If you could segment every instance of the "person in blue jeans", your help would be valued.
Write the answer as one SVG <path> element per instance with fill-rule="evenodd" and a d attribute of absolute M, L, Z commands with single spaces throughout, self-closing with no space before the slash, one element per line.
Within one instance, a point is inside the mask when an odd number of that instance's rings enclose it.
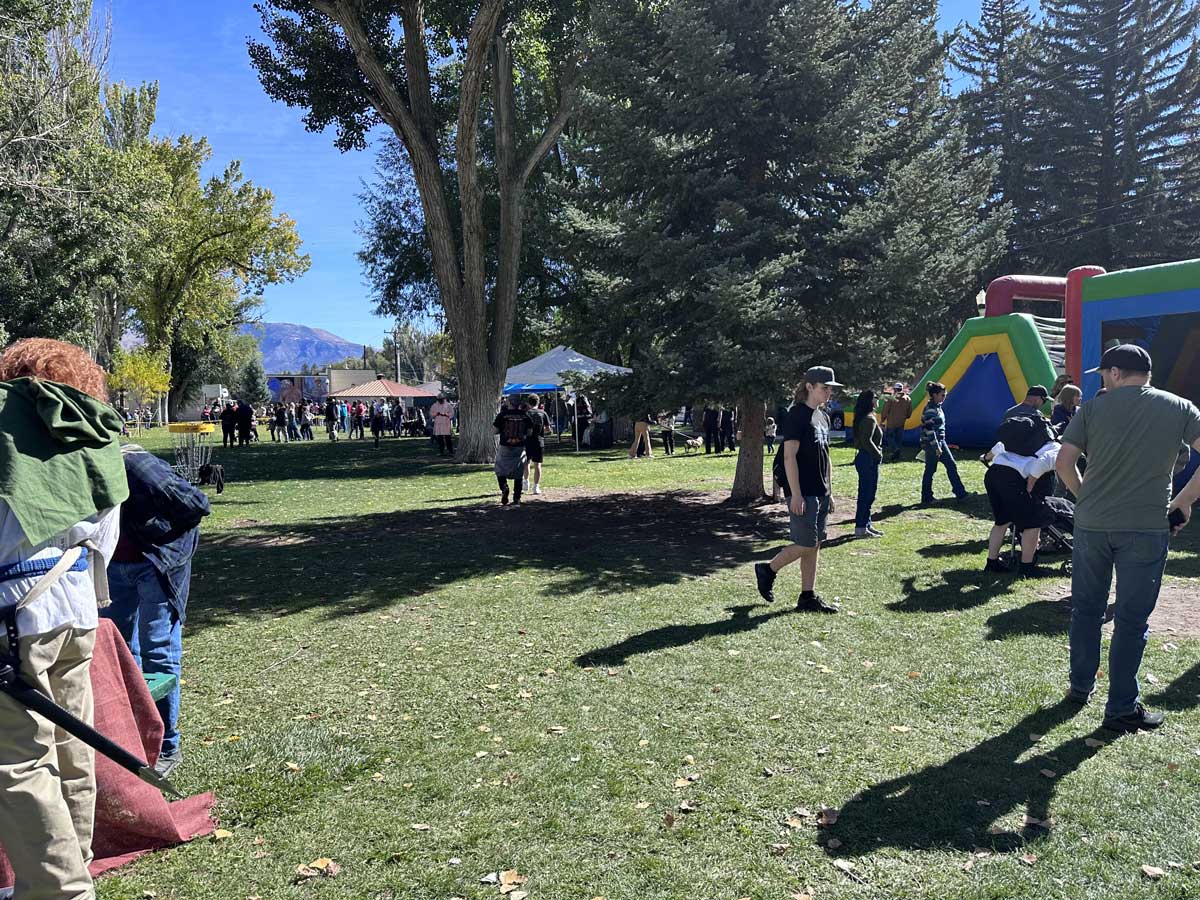
<path fill-rule="evenodd" d="M 1190 401 L 1151 386 L 1151 356 L 1138 345 L 1120 345 L 1105 351 L 1097 368 L 1106 390 L 1080 407 L 1065 430 L 1055 469 L 1065 485 L 1077 498 L 1073 546 L 1070 639 L 1070 684 L 1067 699 L 1080 705 L 1088 703 L 1095 688 L 1101 656 L 1101 631 L 1114 572 L 1116 577 L 1116 601 L 1108 663 L 1108 695 L 1102 725 L 1112 731 L 1129 732 L 1160 727 L 1165 716 L 1146 709 L 1140 701 L 1137 674 L 1148 638 L 1148 620 L 1156 605 L 1172 533 L 1189 522 L 1192 506 L 1200 497 L 1200 475 L 1193 476 L 1175 498 L 1171 499 L 1173 468 L 1182 443 L 1200 450 L 1200 412 Z M 1086 454 L 1086 474 L 1080 475 L 1078 462 Z"/>
<path fill-rule="evenodd" d="M 853 433 L 856 452 L 854 463 L 858 476 L 858 490 L 855 521 L 855 538 L 882 537 L 882 533 L 874 528 L 871 519 L 871 509 L 877 494 L 880 466 L 883 460 L 883 431 L 875 412 L 876 396 L 874 391 L 866 390 L 860 394 L 856 402 L 854 413 Z"/>
<path fill-rule="evenodd" d="M 182 762 L 178 725 L 183 627 L 190 588 L 191 564 L 199 539 L 199 523 L 210 511 L 208 496 L 175 473 L 167 462 L 130 443 L 121 449 L 131 496 L 121 505 L 119 542 L 107 569 L 112 603 L 100 612 L 116 624 L 142 670 L 148 674 L 172 674 L 176 680 L 172 691 L 157 703 L 164 727 L 162 747 L 155 769 L 166 776 Z"/>
<path fill-rule="evenodd" d="M 956 461 L 946 441 L 946 419 L 942 407 L 946 394 L 946 387 L 938 382 L 929 382 L 926 387 L 927 401 L 921 420 L 921 447 L 924 452 L 925 464 L 921 488 L 921 506 L 928 506 L 934 502 L 933 487 L 933 477 L 939 463 L 945 468 L 955 498 L 961 500 L 968 495 L 958 473 Z"/>

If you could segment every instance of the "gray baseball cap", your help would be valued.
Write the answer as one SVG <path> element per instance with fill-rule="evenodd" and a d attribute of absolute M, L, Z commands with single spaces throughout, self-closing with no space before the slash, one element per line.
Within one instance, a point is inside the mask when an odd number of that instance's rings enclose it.
<path fill-rule="evenodd" d="M 835 374 L 832 368 L 824 366 L 813 366 L 806 370 L 803 380 L 807 383 L 824 384 L 834 388 L 845 386 L 835 380 Z"/>

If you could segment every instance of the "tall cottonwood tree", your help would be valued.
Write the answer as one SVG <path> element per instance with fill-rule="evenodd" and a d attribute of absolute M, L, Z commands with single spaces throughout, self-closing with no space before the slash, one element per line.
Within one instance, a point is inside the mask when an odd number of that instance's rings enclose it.
<path fill-rule="evenodd" d="M 1027 227 L 1024 254 L 1057 273 L 1083 263 L 1119 268 L 1188 258 L 1200 254 L 1200 87 L 1200 5 L 1191 0 L 1043 0 L 1044 17 L 1033 62 L 1031 93 L 1035 110 L 1039 202 Z"/>
<path fill-rule="evenodd" d="M 629 414 L 643 414 L 709 397 L 739 404 L 743 435 L 731 498 L 743 501 L 762 498 L 764 402 L 786 398 L 808 365 L 832 363 L 846 382 L 867 387 L 905 357 L 919 356 L 944 336 L 960 306 L 978 291 L 978 275 L 1003 249 L 1004 215 L 983 213 L 994 173 L 989 159 L 969 159 L 950 104 L 941 87 L 947 49 L 937 35 L 935 4 L 905 0 L 859 8 L 833 0 L 618 0 L 595 12 L 595 28 L 605 48 L 587 79 L 573 156 L 584 174 L 565 225 L 579 237 L 572 257 L 590 301 L 587 312 L 593 333 L 624 348 L 635 374 L 609 396 Z"/>
<path fill-rule="evenodd" d="M 439 297 L 454 344 L 460 399 L 460 460 L 489 461 L 495 452 L 491 423 L 512 344 L 527 186 L 567 123 L 575 97 L 575 35 L 582 8 L 571 0 L 526 3 L 489 0 L 474 3 L 410 0 L 266 0 L 258 5 L 268 43 L 250 42 L 249 53 L 267 94 L 290 105 L 307 107 L 306 126 L 316 131 L 335 124 L 340 149 L 362 148 L 369 128 L 381 123 L 389 127 L 403 146 L 412 168 Z M 495 178 L 490 184 L 482 172 L 480 144 L 485 106 L 491 110 Z M 518 69 L 524 82 L 544 85 L 542 102 L 520 108 L 515 85 Z M 490 196 L 499 201 L 498 228 L 489 236 L 483 207 Z M 494 259 L 494 275 L 489 277 L 489 255 Z"/>

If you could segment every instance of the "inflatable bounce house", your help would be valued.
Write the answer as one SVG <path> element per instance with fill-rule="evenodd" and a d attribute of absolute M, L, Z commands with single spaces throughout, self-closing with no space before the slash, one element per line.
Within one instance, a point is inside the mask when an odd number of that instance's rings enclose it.
<path fill-rule="evenodd" d="M 906 442 L 917 443 L 928 381 L 940 381 L 948 387 L 945 405 L 949 442 L 969 446 L 990 446 L 1003 411 L 1023 399 L 1029 385 L 1040 384 L 1050 389 L 1061 374 L 1067 373 L 1089 399 L 1100 388 L 1100 376 L 1083 373 L 1098 364 L 1102 349 L 1114 343 L 1136 343 L 1150 351 L 1154 363 L 1153 384 L 1200 403 L 1200 259 L 1109 273 L 1095 265 L 1072 269 L 1065 278 L 1011 275 L 995 279 L 987 288 L 984 316 L 968 320 L 938 359 L 913 388 L 913 413 L 906 424 Z"/>

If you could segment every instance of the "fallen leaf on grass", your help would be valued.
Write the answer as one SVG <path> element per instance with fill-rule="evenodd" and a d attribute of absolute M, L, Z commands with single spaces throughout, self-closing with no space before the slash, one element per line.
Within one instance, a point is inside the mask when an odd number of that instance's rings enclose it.
<path fill-rule="evenodd" d="M 294 869 L 299 881 L 308 880 L 323 876 L 328 877 L 336 877 L 341 869 L 340 865 L 328 858 L 320 858 L 307 865 L 299 865 Z"/>
<path fill-rule="evenodd" d="M 553 734 L 557 735 L 561 735 L 565 733 L 567 727 L 560 725 L 552 725 L 547 728 L 547 732 Z"/>
<path fill-rule="evenodd" d="M 485 885 L 498 884 L 499 882 L 499 874 L 493 871 L 492 873 L 488 873 L 480 877 L 480 883 Z"/>
<path fill-rule="evenodd" d="M 840 812 L 837 808 L 822 807 L 817 818 L 817 825 L 821 827 L 829 827 L 834 825 L 838 820 Z"/>
<path fill-rule="evenodd" d="M 853 874 L 854 866 L 850 861 L 840 859 L 833 861 L 833 866 L 848 875 Z"/>
<path fill-rule="evenodd" d="M 509 900 L 525 900 L 528 896 L 528 892 L 521 890 L 517 890 L 508 894 Z"/>
<path fill-rule="evenodd" d="M 838 839 L 832 837 L 826 844 L 826 846 L 829 850 L 836 851 L 842 846 L 842 842 Z"/>
<path fill-rule="evenodd" d="M 776 713 L 778 714 L 773 714 L 768 717 L 770 721 L 776 721 L 781 719 L 783 715 Z"/>
<path fill-rule="evenodd" d="M 919 679 L 922 674 L 920 671 L 910 671 L 907 676 L 908 678 L 913 679 Z"/>
<path fill-rule="evenodd" d="M 1040 742 L 1044 737 L 1044 735 L 1031 733 L 1029 736 L 1030 740 L 1034 742 Z"/>
<path fill-rule="evenodd" d="M 1180 766 L 1178 763 L 1173 763 L 1167 763 L 1167 768 L 1168 772 L 1175 772 L 1179 770 Z"/>
<path fill-rule="evenodd" d="M 675 824 L 676 820 L 672 813 L 669 812 L 665 814 L 663 821 L 664 825 L 668 828 L 673 828 Z"/>
<path fill-rule="evenodd" d="M 1162 878 L 1166 874 L 1164 870 L 1158 867 L 1147 865 L 1141 865 L 1141 871 L 1148 879 L 1155 880 Z"/>
<path fill-rule="evenodd" d="M 699 804 L 691 802 L 685 799 L 679 805 L 678 810 L 684 813 L 689 813 L 695 811 L 699 808 Z"/>
<path fill-rule="evenodd" d="M 218 828 L 213 833 L 213 838 L 217 840 L 227 839 L 233 837 L 233 832 L 225 829 Z"/>
<path fill-rule="evenodd" d="M 903 725 L 893 725 L 888 729 L 892 732 L 897 733 L 907 733 L 911 731 L 911 727 Z"/>
<path fill-rule="evenodd" d="M 1035 865 L 1038 860 L 1037 854 L 1028 853 L 1020 856 L 1019 860 L 1023 863 L 1029 866 Z"/>
<path fill-rule="evenodd" d="M 1026 827 L 1037 827 L 1049 830 L 1053 825 L 1053 820 L 1049 818 L 1043 820 L 1027 813 L 1023 817 L 1023 825 Z"/>
<path fill-rule="evenodd" d="M 647 809 L 650 805 L 650 803 L 646 801 L 640 801 L 635 804 L 635 808 L 640 810 Z"/>
<path fill-rule="evenodd" d="M 1105 742 L 1091 737 L 1085 738 L 1085 745 L 1090 748 L 1097 748 L 1105 746 Z"/>
<path fill-rule="evenodd" d="M 528 881 L 528 877 L 520 875 L 516 869 L 500 871 L 499 876 L 499 882 L 502 887 L 511 885 L 518 886 L 524 884 Z"/>
<path fill-rule="evenodd" d="M 1054 771 L 1047 768 L 1042 768 L 1039 773 L 1044 777 L 1052 779 L 1057 777 L 1057 772 Z"/>
<path fill-rule="evenodd" d="M 966 872 L 970 872 L 974 866 L 975 863 L 975 859 L 969 859 L 961 865 L 961 869 Z"/>
<path fill-rule="evenodd" d="M 806 827 L 806 823 L 801 819 L 794 817 L 790 817 L 784 821 L 789 828 L 796 829 L 800 829 Z"/>
<path fill-rule="evenodd" d="M 430 825 L 423 823 L 412 823 L 410 826 L 411 829 L 417 831 L 427 831 L 431 829 Z"/>
<path fill-rule="evenodd" d="M 294 773 L 298 773 L 302 771 L 302 767 L 297 763 L 293 761 L 288 761 L 284 763 L 284 768 L 288 771 Z"/>
<path fill-rule="evenodd" d="M 772 856 L 782 856 L 789 850 L 791 845 L 786 843 L 775 843 L 770 845 L 769 851 Z"/>

